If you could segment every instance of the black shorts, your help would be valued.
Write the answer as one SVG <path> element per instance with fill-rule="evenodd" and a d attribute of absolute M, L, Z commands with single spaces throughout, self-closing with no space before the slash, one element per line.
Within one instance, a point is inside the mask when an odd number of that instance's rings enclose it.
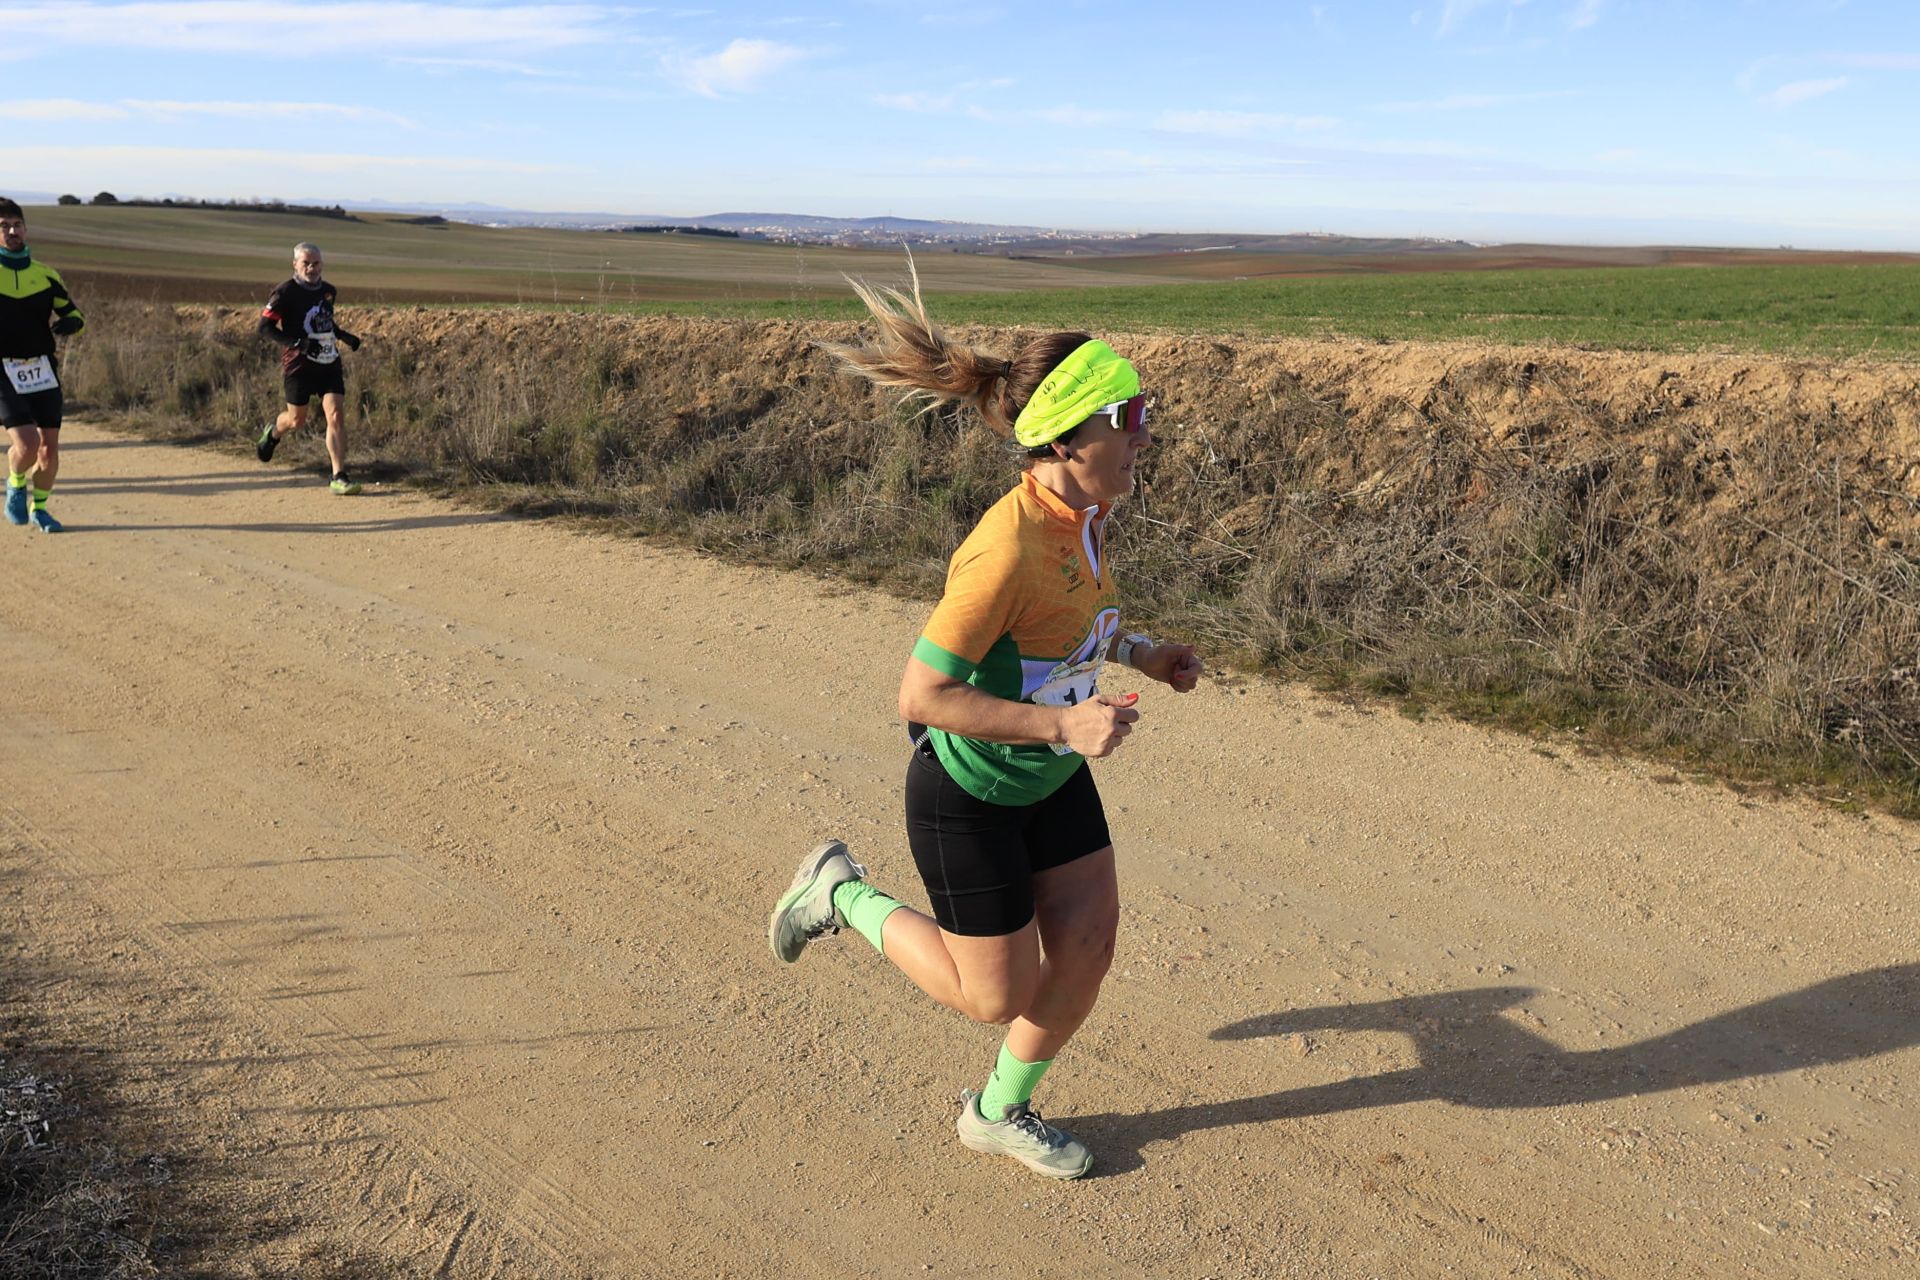
<path fill-rule="evenodd" d="M 927 747 L 914 753 L 905 781 L 908 841 L 940 927 L 956 935 L 992 937 L 1015 933 L 1034 918 L 1033 875 L 1100 851 L 1111 843 L 1105 812 L 1089 769 L 1084 763 L 1053 795 L 1028 806 L 1009 806 L 980 801 L 957 784 Z"/>
<path fill-rule="evenodd" d="M 306 363 L 299 369 L 285 373 L 283 379 L 285 402 L 291 406 L 306 406 L 313 397 L 329 394 L 345 395 L 343 363 L 336 361 L 329 364 Z"/>
<path fill-rule="evenodd" d="M 36 425 L 43 430 L 59 430 L 62 422 L 63 406 L 63 392 L 57 387 L 50 390 L 23 394 L 15 390 L 4 374 L 0 374 L 0 427 L 12 428 Z"/>

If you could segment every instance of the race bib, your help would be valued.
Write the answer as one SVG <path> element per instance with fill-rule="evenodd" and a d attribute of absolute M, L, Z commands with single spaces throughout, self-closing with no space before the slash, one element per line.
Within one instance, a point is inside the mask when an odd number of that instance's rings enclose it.
<path fill-rule="evenodd" d="M 305 357 L 311 362 L 321 364 L 328 364 L 338 361 L 339 355 L 334 332 L 328 331 L 309 335 L 315 349 Z"/>
<path fill-rule="evenodd" d="M 4 359 L 0 364 L 4 365 L 5 373 L 14 390 L 22 394 L 30 394 L 55 390 L 59 385 L 49 357 L 43 355 L 24 359 Z"/>
<path fill-rule="evenodd" d="M 1076 706 L 1097 694 L 1097 682 L 1105 661 L 1104 656 L 1082 663 L 1061 663 L 1050 672 L 1047 678 L 1031 695 L 1030 700 L 1039 705 L 1066 707 Z M 1073 749 L 1065 744 L 1049 744 L 1056 755 L 1073 754 Z"/>

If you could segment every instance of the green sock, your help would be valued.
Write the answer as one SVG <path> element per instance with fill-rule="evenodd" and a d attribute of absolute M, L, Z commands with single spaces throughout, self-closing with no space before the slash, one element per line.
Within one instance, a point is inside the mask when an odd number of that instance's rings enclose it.
<path fill-rule="evenodd" d="M 50 490 L 37 488 L 33 490 L 32 505 L 33 509 L 44 509 L 50 494 Z"/>
<path fill-rule="evenodd" d="M 834 905 L 850 926 L 868 940 L 875 949 L 884 953 L 882 942 L 882 928 L 887 917 L 903 905 L 861 880 L 851 880 L 838 885 L 833 894 Z"/>
<path fill-rule="evenodd" d="M 27 488 L 31 473 L 9 472 L 8 483 L 10 488 L 18 489 Z"/>
<path fill-rule="evenodd" d="M 997 1063 L 984 1091 L 977 1100 L 976 1105 L 982 1117 L 993 1123 L 1004 1119 L 1008 1111 L 1028 1104 L 1040 1080 L 1052 1063 L 1052 1059 L 1030 1064 L 1017 1059 L 1003 1042 L 999 1053 Z"/>

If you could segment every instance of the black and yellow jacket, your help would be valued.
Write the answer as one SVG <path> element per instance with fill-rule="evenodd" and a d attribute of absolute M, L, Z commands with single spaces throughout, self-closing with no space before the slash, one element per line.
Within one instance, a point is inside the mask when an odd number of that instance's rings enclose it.
<path fill-rule="evenodd" d="M 69 295 L 63 280 L 55 270 L 32 260 L 30 249 L 16 254 L 0 248 L 0 357 L 19 359 L 55 353 L 53 318 L 58 317 L 60 334 L 78 333 L 85 322 Z"/>

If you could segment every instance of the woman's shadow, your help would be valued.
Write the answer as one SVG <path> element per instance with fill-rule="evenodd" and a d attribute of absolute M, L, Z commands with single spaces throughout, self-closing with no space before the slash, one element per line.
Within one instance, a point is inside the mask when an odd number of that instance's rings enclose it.
<path fill-rule="evenodd" d="M 1341 1005 L 1260 1015 L 1218 1029 L 1210 1040 L 1243 1040 L 1316 1031 L 1395 1031 L 1411 1037 L 1419 1065 L 1396 1071 L 1223 1102 L 1199 1103 L 1136 1115 L 1113 1113 L 1078 1117 L 1069 1125 L 1103 1151 L 1103 1172 L 1138 1167 L 1141 1146 L 1188 1132 L 1431 1100 L 1484 1109 L 1536 1107 L 1603 1101 L 1855 1060 L 1920 1044 L 1920 965 L 1906 963 L 1847 975 L 1702 1020 L 1653 1039 L 1597 1050 L 1565 1050 L 1501 1015 L 1537 992 L 1523 987 L 1491 987 L 1356 1005 Z"/>

